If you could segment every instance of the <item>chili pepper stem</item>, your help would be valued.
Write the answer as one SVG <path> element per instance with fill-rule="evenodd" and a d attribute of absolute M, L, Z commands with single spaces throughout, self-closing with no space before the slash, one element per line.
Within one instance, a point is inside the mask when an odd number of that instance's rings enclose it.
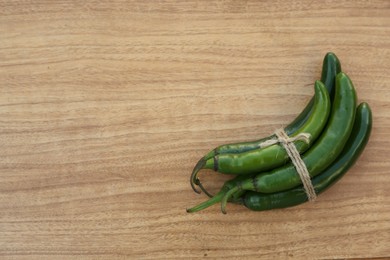
<path fill-rule="evenodd" d="M 206 154 L 203 158 L 206 162 L 207 160 L 212 158 L 218 154 L 217 149 L 218 148 L 216 148 L 212 150 Z"/>
<path fill-rule="evenodd" d="M 204 159 L 205 158 L 201 158 L 195 166 L 192 172 L 190 179 L 190 183 L 192 188 L 196 193 L 200 194 L 202 192 L 197 189 L 196 189 L 195 185 L 201 186 L 200 180 L 197 177 L 198 173 L 204 166 L 206 162 Z"/>
<path fill-rule="evenodd" d="M 224 214 L 228 213 L 226 211 L 226 206 L 229 199 L 235 192 L 240 191 L 241 188 L 238 186 L 235 187 L 231 189 L 227 192 L 224 195 L 221 201 L 221 210 L 223 214 Z"/>
<path fill-rule="evenodd" d="M 261 188 L 258 184 L 256 176 L 254 176 L 254 177 L 246 179 L 240 182 L 240 187 L 242 190 L 253 191 L 258 191 L 259 188 Z"/>
<path fill-rule="evenodd" d="M 214 197 L 214 195 L 213 195 L 206 190 L 203 185 L 199 180 L 199 178 L 197 184 L 202 191 L 210 198 Z"/>
<path fill-rule="evenodd" d="M 226 192 L 227 191 L 221 190 L 223 191 L 218 192 L 215 196 L 206 201 L 203 202 L 199 204 L 198 205 L 186 210 L 189 213 L 193 213 L 207 208 L 221 201 L 221 200 L 224 196 Z"/>

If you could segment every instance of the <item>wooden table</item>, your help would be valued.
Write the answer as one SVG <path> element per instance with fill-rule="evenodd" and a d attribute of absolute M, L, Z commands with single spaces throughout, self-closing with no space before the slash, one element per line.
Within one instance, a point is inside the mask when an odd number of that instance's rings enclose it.
<path fill-rule="evenodd" d="M 390 257 L 390 47 L 390 1 L 380 1 L 126 1 L 17 1 L 0 2 L 0 259 L 71 259 L 208 258 L 321 259 Z M 330 50 L 341 59 L 343 70 L 353 79 L 360 101 L 367 101 L 373 109 L 374 125 L 370 142 L 358 162 L 341 181 L 320 196 L 318 201 L 287 209 L 262 212 L 252 212 L 240 206 L 228 205 L 228 215 L 221 214 L 218 205 L 196 214 L 187 214 L 185 209 L 205 200 L 207 196 L 194 194 L 189 185 L 189 176 L 195 163 L 204 153 L 220 144 L 255 139 L 266 136 L 291 121 L 304 107 L 313 94 L 313 82 L 320 77 L 323 56 Z M 209 190 L 215 192 L 228 177 L 204 170 L 200 176 Z"/>

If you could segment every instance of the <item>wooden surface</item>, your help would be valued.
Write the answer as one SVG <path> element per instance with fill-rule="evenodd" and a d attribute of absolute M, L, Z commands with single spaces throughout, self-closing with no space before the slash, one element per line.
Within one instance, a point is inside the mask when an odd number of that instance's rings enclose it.
<path fill-rule="evenodd" d="M 372 1 L 30 1 L 0 1 L 0 259 L 71 259 L 208 258 L 299 259 L 380 258 L 390 257 L 390 2 Z M 288 209 L 254 213 L 240 206 L 228 205 L 228 215 L 221 214 L 218 205 L 196 214 L 186 214 L 185 209 L 206 199 L 205 195 L 197 195 L 190 189 L 189 176 L 196 161 L 210 149 L 223 143 L 250 140 L 269 135 L 273 130 L 290 122 L 303 108 L 313 94 L 313 83 L 320 75 L 323 56 L 329 51 L 335 52 L 341 60 L 343 70 L 352 78 L 361 101 L 367 101 L 372 107 L 374 115 L 373 132 L 368 146 L 357 163 L 340 182 L 320 196 L 317 202 Z M 204 170 L 200 176 L 210 190 L 216 191 L 227 178 Z"/>

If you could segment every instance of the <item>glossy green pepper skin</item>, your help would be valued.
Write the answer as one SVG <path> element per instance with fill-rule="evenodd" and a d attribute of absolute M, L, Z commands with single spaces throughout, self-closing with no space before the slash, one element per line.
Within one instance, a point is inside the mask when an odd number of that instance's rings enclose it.
<path fill-rule="evenodd" d="M 336 75 L 341 71 L 341 65 L 339 59 L 334 53 L 330 52 L 325 55 L 323 61 L 321 79 L 329 93 L 330 100 L 333 100 Z M 219 146 L 207 153 L 201 160 L 207 160 L 219 154 L 234 153 L 241 153 L 260 148 L 259 147 L 259 144 L 265 141 L 276 137 L 272 134 L 271 136 L 254 141 L 248 142 L 244 142 L 227 144 Z M 314 105 L 315 98 L 313 97 L 304 109 L 295 119 L 295 120 L 288 125 L 284 128 L 285 132 L 290 136 L 303 126 L 310 116 Z"/>
<path fill-rule="evenodd" d="M 329 95 L 325 87 L 321 82 L 317 81 L 315 85 L 315 105 L 310 119 L 305 123 L 301 129 L 303 129 L 312 134 L 315 133 L 314 138 L 316 138 L 320 134 L 324 127 L 327 121 L 330 109 L 330 104 Z M 220 191 L 214 196 L 209 200 L 195 207 L 188 210 L 188 212 L 194 212 L 203 209 L 212 205 L 220 201 L 230 189 L 232 189 L 239 183 L 243 182 L 247 179 L 247 175 L 241 175 L 240 178 L 234 179 L 226 183 Z M 273 157 L 277 157 L 279 153 L 285 156 L 284 160 L 288 160 L 288 156 L 284 148 L 279 145 L 273 145 L 268 148 L 275 149 L 270 151 L 274 153 Z M 235 192 L 235 194 L 230 194 L 236 199 L 244 193 L 243 189 Z M 309 146 L 307 144 L 301 141 L 297 141 L 296 145 L 298 149 L 302 149 L 303 145 Z M 267 152 L 267 149 L 262 149 L 261 152 Z M 200 182 L 198 185 L 202 187 Z M 201 189 L 205 191 L 204 187 Z M 205 193 L 209 196 L 208 192 Z M 279 150 L 275 150 L 276 147 Z M 251 151 L 252 154 L 255 151 Z M 314 133 L 313 129 L 316 131 Z"/>
<path fill-rule="evenodd" d="M 341 72 L 336 76 L 336 90 L 332 110 L 328 124 L 321 136 L 310 150 L 303 155 L 302 159 L 306 166 L 311 178 L 316 176 L 331 164 L 335 160 L 342 151 L 351 133 L 355 117 L 356 109 L 356 101 L 357 99 L 355 89 L 350 79 L 346 74 Z M 240 190 L 249 190 L 264 193 L 273 193 L 290 189 L 295 187 L 301 184 L 301 180 L 293 164 L 290 163 L 285 166 L 278 168 L 266 173 L 262 173 L 254 177 L 241 182 L 237 186 L 226 193 L 221 202 L 221 209 L 224 214 L 225 212 L 226 203 L 230 196 Z"/>
<path fill-rule="evenodd" d="M 195 187 L 197 184 L 207 195 L 207 191 L 203 187 L 197 177 L 197 173 L 202 169 L 207 168 L 218 169 L 218 165 L 214 165 L 217 160 L 210 160 L 221 154 L 237 154 L 246 152 L 260 148 L 259 144 L 267 140 L 275 138 L 275 134 L 271 136 L 254 141 L 249 142 L 233 143 L 219 146 L 209 152 L 197 162 L 193 170 L 190 181 L 191 186 L 195 192 L 200 193 Z M 333 100 L 335 82 L 335 78 L 338 73 L 341 72 L 341 65 L 337 56 L 334 53 L 330 52 L 324 56 L 321 77 L 321 82 L 323 82 L 329 94 L 331 100 Z M 289 136 L 298 131 L 308 120 L 312 112 L 315 101 L 315 97 L 313 97 L 305 108 L 297 118 L 284 129 Z M 208 161 L 208 166 L 206 166 L 206 161 Z"/>
<path fill-rule="evenodd" d="M 221 173 L 230 174 L 249 174 L 269 170 L 282 165 L 289 161 L 289 157 L 284 147 L 280 144 L 275 144 L 270 146 L 238 154 L 220 154 L 211 159 L 207 160 L 204 168 L 213 169 Z M 315 104 L 308 120 L 295 132 L 290 136 L 293 137 L 301 133 L 306 133 L 310 134 L 311 143 L 309 144 L 302 141 L 295 141 L 294 143 L 299 153 L 304 153 L 320 135 L 326 124 L 327 123 L 331 105 L 328 92 L 323 83 L 319 81 L 315 81 Z"/>
<path fill-rule="evenodd" d="M 302 158 L 309 172 L 311 177 L 316 176 L 333 162 L 341 152 L 351 133 L 354 121 L 356 110 L 356 103 L 357 101 L 356 92 L 351 80 L 346 74 L 341 72 L 336 76 L 336 92 L 331 115 L 327 126 L 319 139 L 314 145 Z M 293 188 L 301 183 L 300 178 L 295 168 L 291 163 L 286 166 L 257 176 L 242 188 L 247 189 L 253 187 L 253 190 L 268 193 L 281 191 Z M 254 180 L 255 185 L 251 186 Z"/>
<path fill-rule="evenodd" d="M 328 189 L 344 176 L 347 171 L 353 166 L 363 151 L 369 139 L 372 126 L 372 113 L 368 103 L 361 103 L 356 110 L 356 116 L 353 128 L 350 136 L 344 148 L 341 153 L 333 163 L 320 174 L 311 180 L 317 195 Z M 248 208 L 255 211 L 261 211 L 279 208 L 285 208 L 298 205 L 308 201 L 307 195 L 302 185 L 289 190 L 268 194 L 252 191 L 248 191 L 243 195 L 240 193 L 234 193 L 232 202 L 242 204 Z M 233 179 L 226 182 L 220 192 L 211 199 L 187 210 L 187 212 L 197 212 L 215 204 L 221 201 L 228 191 L 245 179 L 243 175 L 238 175 Z"/>
<path fill-rule="evenodd" d="M 337 56 L 334 53 L 330 52 L 325 55 L 323 62 L 322 72 L 321 77 L 321 82 L 323 82 L 328 91 L 331 102 L 334 98 L 335 86 L 335 81 L 336 77 L 341 71 L 341 64 Z M 290 135 L 302 126 L 306 122 L 310 115 L 314 102 L 314 98 L 312 98 L 306 107 L 296 119 L 289 125 L 285 128 L 286 134 Z"/>
<path fill-rule="evenodd" d="M 347 171 L 353 166 L 363 151 L 369 139 L 372 126 L 372 113 L 368 103 L 361 103 L 358 107 L 356 113 L 356 117 L 351 135 L 342 152 L 334 162 L 325 170 L 319 175 L 312 179 L 312 183 L 317 194 L 322 193 L 333 185 L 344 176 Z M 255 211 L 259 211 L 290 207 L 298 205 L 308 201 L 304 188 L 301 186 L 290 190 L 269 194 L 265 194 L 252 191 L 248 191 L 244 196 L 244 205 L 248 208 Z"/>

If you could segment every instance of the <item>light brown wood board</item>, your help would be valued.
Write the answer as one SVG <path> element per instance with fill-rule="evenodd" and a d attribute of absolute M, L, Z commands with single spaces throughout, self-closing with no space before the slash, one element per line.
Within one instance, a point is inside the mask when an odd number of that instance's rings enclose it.
<path fill-rule="evenodd" d="M 0 1 L 0 258 L 33 259 L 125 259 L 167 258 L 300 259 L 384 258 L 390 256 L 390 1 L 349 1 L 17 1 Z M 313 82 L 320 77 L 323 56 L 331 50 L 340 58 L 343 70 L 353 79 L 360 100 L 371 104 L 374 117 L 373 131 L 368 145 L 356 165 L 333 187 L 319 196 L 318 201 L 291 208 L 254 213 L 241 206 L 229 205 L 227 215 L 221 214 L 218 205 L 195 214 L 189 214 L 184 210 L 205 200 L 207 196 L 194 194 L 189 184 L 189 176 L 197 160 L 210 149 L 225 143 L 252 140 L 270 135 L 276 128 L 286 125 L 296 117 L 313 95 Z M 215 192 L 228 177 L 203 170 L 200 176 L 209 190 Z"/>

